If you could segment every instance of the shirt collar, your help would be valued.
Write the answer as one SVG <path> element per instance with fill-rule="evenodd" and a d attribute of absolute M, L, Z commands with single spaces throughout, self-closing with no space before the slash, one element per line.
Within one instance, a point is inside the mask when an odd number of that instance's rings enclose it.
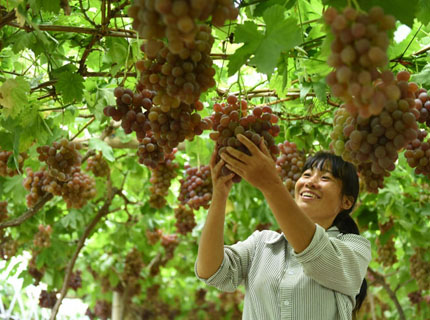
<path fill-rule="evenodd" d="M 274 244 L 282 240 L 283 239 L 287 240 L 286 239 L 283 233 L 279 233 L 273 238 L 265 241 L 266 244 Z M 338 228 L 337 226 L 333 226 L 326 230 L 326 231 L 331 237 L 335 237 L 340 233 Z"/>

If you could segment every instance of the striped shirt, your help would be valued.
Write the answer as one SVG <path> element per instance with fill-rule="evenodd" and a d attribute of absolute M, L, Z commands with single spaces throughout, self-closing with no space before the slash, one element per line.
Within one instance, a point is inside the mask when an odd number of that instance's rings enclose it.
<path fill-rule="evenodd" d="M 268 230 L 262 231 L 255 231 L 248 239 L 229 246 L 224 246 L 224 259 L 217 272 L 208 279 L 203 279 L 198 276 L 195 264 L 195 275 L 202 281 L 223 291 L 234 292 L 242 282 L 245 286 L 245 297 L 243 315 L 243 319 L 250 320 L 272 320 L 276 319 L 295 320 L 348 320 L 352 319 L 352 311 L 355 305 L 355 298 L 359 291 L 369 263 L 371 259 L 371 253 L 370 242 L 362 236 L 354 234 L 341 234 L 337 227 L 332 227 L 327 230 L 317 224 L 315 233 L 308 247 L 298 255 L 289 244 L 283 234 Z"/>

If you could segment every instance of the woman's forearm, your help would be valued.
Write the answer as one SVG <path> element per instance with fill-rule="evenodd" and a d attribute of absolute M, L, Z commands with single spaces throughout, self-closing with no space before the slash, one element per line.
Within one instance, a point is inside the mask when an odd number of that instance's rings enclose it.
<path fill-rule="evenodd" d="M 289 243 L 294 249 L 296 253 L 303 251 L 310 243 L 314 235 L 316 228 L 314 223 L 297 205 L 287 189 L 279 178 L 277 182 L 273 183 L 261 190 L 278 223 L 278 224 Z"/>
<path fill-rule="evenodd" d="M 219 268 L 222 263 L 224 255 L 224 225 L 227 196 L 220 195 L 214 192 L 211 204 L 208 213 L 205 224 L 203 228 L 199 244 L 197 262 L 197 272 L 200 278 L 209 279 Z"/>

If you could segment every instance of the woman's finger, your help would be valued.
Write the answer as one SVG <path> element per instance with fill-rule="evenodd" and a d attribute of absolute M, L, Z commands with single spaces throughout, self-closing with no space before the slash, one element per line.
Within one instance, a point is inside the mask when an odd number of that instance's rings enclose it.
<path fill-rule="evenodd" d="M 231 166 L 231 165 L 227 163 L 226 165 L 227 169 L 228 169 L 238 175 L 242 177 L 243 177 L 243 172 L 240 168 Z"/>
<path fill-rule="evenodd" d="M 250 151 L 252 155 L 258 154 L 260 151 L 260 149 L 250 140 L 245 136 L 241 134 L 240 134 L 238 135 L 237 136 L 238 140 L 246 146 L 249 151 Z"/>
<path fill-rule="evenodd" d="M 231 147 L 227 147 L 226 149 L 227 153 L 240 161 L 244 163 L 246 163 L 249 159 L 251 157 L 244 153 L 239 150 L 235 149 Z"/>
<path fill-rule="evenodd" d="M 210 165 L 213 169 L 216 165 L 216 159 L 218 152 L 218 148 L 215 148 L 212 154 L 210 162 Z"/>
<path fill-rule="evenodd" d="M 264 141 L 266 140 L 262 139 L 261 138 L 260 147 L 261 151 L 266 155 L 270 157 L 271 157 L 271 154 Z"/>
<path fill-rule="evenodd" d="M 241 167 L 246 164 L 242 162 L 231 156 L 228 152 L 224 152 L 221 156 L 222 159 L 228 164 L 235 167 L 241 168 Z"/>

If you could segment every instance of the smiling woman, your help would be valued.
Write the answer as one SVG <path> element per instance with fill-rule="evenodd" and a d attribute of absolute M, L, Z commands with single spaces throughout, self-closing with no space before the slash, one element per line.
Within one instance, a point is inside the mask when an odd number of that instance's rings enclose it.
<path fill-rule="evenodd" d="M 216 164 L 215 151 L 211 164 L 213 184 L 213 199 L 201 237 L 195 271 L 198 278 L 223 291 L 234 291 L 242 282 L 246 289 L 243 319 L 353 319 L 365 296 L 367 287 L 364 277 L 371 258 L 370 242 L 361 236 L 350 214 L 358 196 L 358 177 L 353 165 L 330 153 L 318 153 L 307 160 L 300 178 L 296 184 L 294 200 L 277 174 L 274 162 L 263 141 L 258 147 L 245 137 L 238 134 L 238 140 L 248 148 L 250 155 L 228 147 Z M 247 239 L 230 246 L 224 246 L 223 235 L 225 206 L 232 183 L 233 174 L 223 177 L 220 171 L 224 164 L 234 173 L 240 176 L 262 192 L 282 230 L 282 234 L 272 231 L 256 231 Z"/>

